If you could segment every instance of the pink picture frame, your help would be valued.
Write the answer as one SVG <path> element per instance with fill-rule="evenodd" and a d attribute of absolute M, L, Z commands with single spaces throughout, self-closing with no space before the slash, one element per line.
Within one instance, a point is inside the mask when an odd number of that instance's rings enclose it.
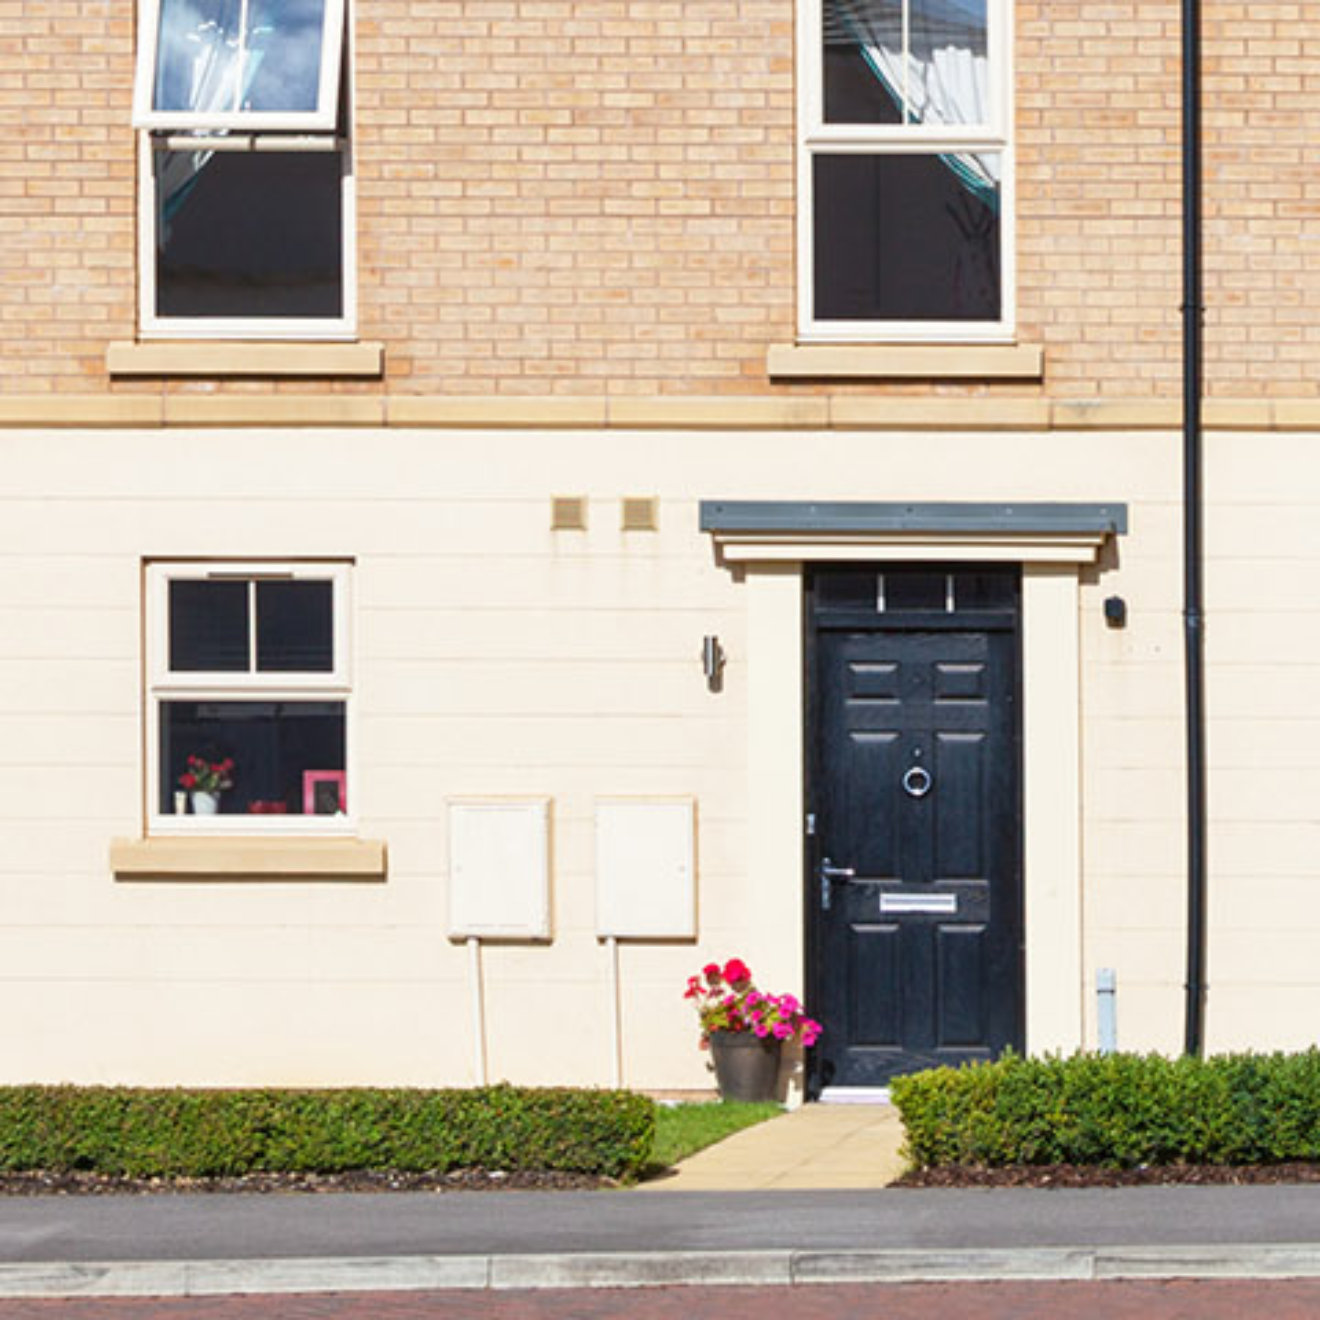
<path fill-rule="evenodd" d="M 330 771 L 310 770 L 303 773 L 303 810 L 305 815 L 331 815 L 337 812 L 346 812 L 346 771 Z M 326 809 L 329 803 L 338 804 L 331 810 Z M 329 788 L 334 788 L 334 796 L 330 795 Z"/>

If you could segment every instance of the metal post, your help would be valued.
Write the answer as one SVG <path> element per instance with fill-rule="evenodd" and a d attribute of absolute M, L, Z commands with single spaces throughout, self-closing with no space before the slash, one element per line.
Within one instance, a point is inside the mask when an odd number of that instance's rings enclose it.
<path fill-rule="evenodd" d="M 1099 1053 L 1103 1055 L 1114 1054 L 1117 1050 L 1116 979 L 1116 971 L 1111 968 L 1099 968 L 1096 975 L 1097 1011 L 1097 1040 Z"/>
<path fill-rule="evenodd" d="M 473 1017 L 474 1055 L 474 1072 L 477 1086 L 486 1086 L 488 1079 L 486 1040 L 486 1023 L 483 975 L 480 940 L 470 937 L 467 941 Z"/>
<path fill-rule="evenodd" d="M 620 968 L 617 937 L 610 936 L 605 939 L 609 957 L 610 971 L 611 1033 L 612 1041 L 612 1085 L 616 1090 L 623 1085 L 623 1033 L 622 1028 Z"/>

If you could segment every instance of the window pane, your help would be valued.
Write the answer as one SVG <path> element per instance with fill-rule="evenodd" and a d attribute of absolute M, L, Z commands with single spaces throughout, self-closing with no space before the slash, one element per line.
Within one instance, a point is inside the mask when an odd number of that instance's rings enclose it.
<path fill-rule="evenodd" d="M 943 571 L 921 571 L 887 570 L 885 574 L 885 603 L 887 612 L 922 611 L 945 611 L 947 603 L 948 575 Z"/>
<path fill-rule="evenodd" d="M 333 668 L 333 583 L 329 581 L 262 581 L 257 583 L 257 670 L 268 672 L 330 672 Z"/>
<path fill-rule="evenodd" d="M 986 0 L 823 0 L 824 120 L 833 123 L 903 123 L 933 125 L 985 124 L 989 118 L 988 16 Z"/>
<path fill-rule="evenodd" d="M 1000 157 L 895 153 L 886 155 L 821 154 L 814 158 L 814 313 L 821 320 L 998 320 L 1001 315 L 999 186 Z"/>
<path fill-rule="evenodd" d="M 153 109 L 159 112 L 228 113 L 239 111 L 317 112 L 325 25 L 325 0 L 178 0 L 161 0 Z"/>
<path fill-rule="evenodd" d="M 163 317 L 337 318 L 343 315 L 341 152 L 158 152 L 153 153 L 157 198 L 156 314 Z"/>
<path fill-rule="evenodd" d="M 848 569 L 832 568 L 815 577 L 816 607 L 818 611 L 876 611 L 879 607 L 881 592 L 878 572 L 874 569 Z"/>
<path fill-rule="evenodd" d="M 187 769 L 189 755 L 212 763 L 232 760 L 231 786 L 221 794 L 220 812 L 224 815 L 303 815 L 306 794 L 317 789 L 316 775 L 326 776 L 345 769 L 345 702 L 338 701 L 163 701 L 160 706 L 160 778 L 158 808 L 162 814 L 175 814 L 175 793 L 183 790 L 178 780 Z"/>
<path fill-rule="evenodd" d="M 248 583 L 240 581 L 218 581 L 174 580 L 169 583 L 169 669 L 178 672 L 243 672 L 249 669 Z"/>
<path fill-rule="evenodd" d="M 249 46 L 242 109 L 256 111 L 314 111 L 317 107 L 324 32 L 325 0 L 251 0 Z"/>
<path fill-rule="evenodd" d="M 846 0 L 823 0 L 824 50 L 824 119 L 829 123 L 892 124 L 902 122 L 901 77 L 897 76 L 902 47 L 902 6 L 899 0 L 874 0 L 851 3 Z"/>
<path fill-rule="evenodd" d="M 910 47 L 914 57 L 927 61 L 938 51 L 964 52 L 976 56 L 986 56 L 988 49 L 987 0 L 909 0 Z"/>
<path fill-rule="evenodd" d="M 1010 612 L 1016 608 L 1018 591 L 1018 575 L 1012 571 L 991 571 L 960 571 L 956 577 L 956 600 L 958 610 L 979 610 L 999 612 Z"/>

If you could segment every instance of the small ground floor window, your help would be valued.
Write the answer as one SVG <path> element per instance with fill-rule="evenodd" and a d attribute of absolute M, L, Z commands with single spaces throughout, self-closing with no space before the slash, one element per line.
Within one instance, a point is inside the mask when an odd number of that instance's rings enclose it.
<path fill-rule="evenodd" d="M 148 660 L 147 733 L 150 826 L 154 832 L 336 830 L 347 826 L 351 800 L 349 780 L 351 689 L 348 667 L 348 564 L 342 563 L 288 564 L 153 562 L 147 569 Z"/>

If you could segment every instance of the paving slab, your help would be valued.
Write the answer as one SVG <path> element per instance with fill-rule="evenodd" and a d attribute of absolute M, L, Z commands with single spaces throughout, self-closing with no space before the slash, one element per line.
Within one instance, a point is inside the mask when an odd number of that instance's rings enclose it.
<path fill-rule="evenodd" d="M 885 1104 L 810 1104 L 744 1130 L 684 1160 L 671 1175 L 643 1184 L 643 1191 L 734 1191 L 883 1188 L 903 1173 L 904 1161 L 900 1154 L 905 1132 L 895 1107 Z"/>

